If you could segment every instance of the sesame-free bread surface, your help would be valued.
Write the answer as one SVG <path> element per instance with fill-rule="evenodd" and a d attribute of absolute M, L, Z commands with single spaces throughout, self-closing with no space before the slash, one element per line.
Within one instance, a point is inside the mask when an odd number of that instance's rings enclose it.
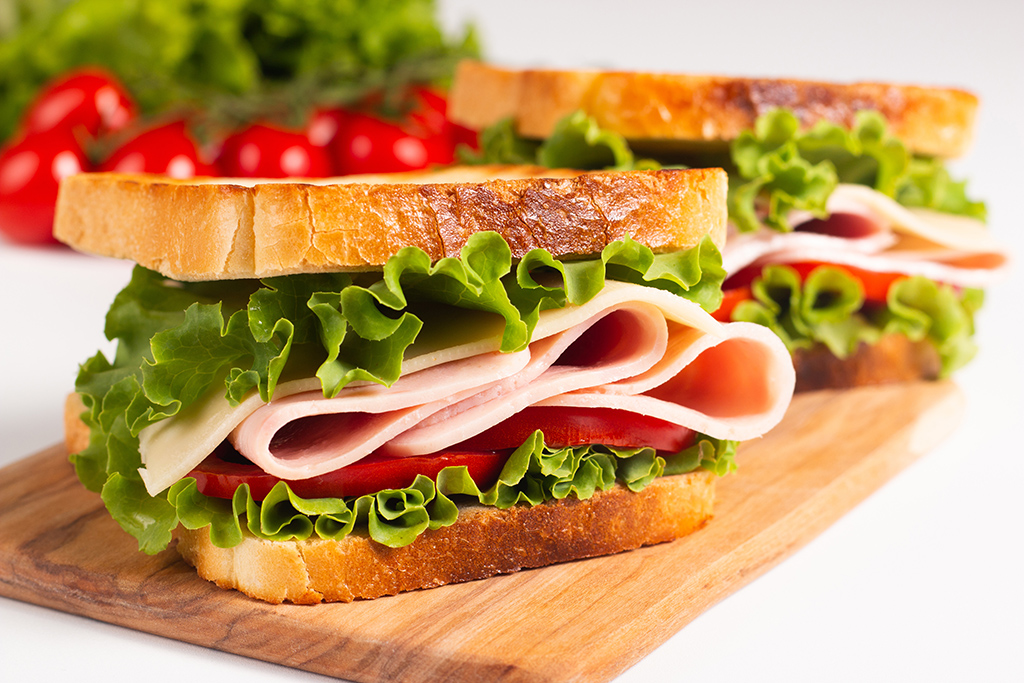
<path fill-rule="evenodd" d="M 916 153 L 949 158 L 963 154 L 971 143 L 978 100 L 964 90 L 871 82 L 835 83 L 804 80 L 611 71 L 538 69 L 512 70 L 467 60 L 459 65 L 449 98 L 448 115 L 455 122 L 478 130 L 510 116 L 522 136 L 541 139 L 549 136 L 559 118 L 580 109 L 595 119 L 600 127 L 622 134 L 639 153 L 668 155 L 722 146 L 743 131 L 752 128 L 757 117 L 775 108 L 791 108 L 806 127 L 822 119 L 849 126 L 859 110 L 877 110 L 888 120 L 891 132 Z"/>
<path fill-rule="evenodd" d="M 340 540 L 264 541 L 248 535 L 237 547 L 222 549 L 211 544 L 207 529 L 179 531 L 177 549 L 201 577 L 261 600 L 305 604 L 375 598 L 408 591 L 485 578 L 519 570 L 614 553 L 673 540 L 701 528 L 712 516 L 716 475 L 701 469 L 692 473 L 658 478 L 637 494 L 619 485 L 584 500 L 569 498 L 534 506 L 520 505 L 504 510 L 474 504 L 460 505 L 459 517 L 453 525 L 425 532 L 410 545 L 392 549 L 355 533 Z"/>
<path fill-rule="evenodd" d="M 873 344 L 861 343 L 853 353 L 844 359 L 838 359 L 824 344 L 818 344 L 806 349 L 798 349 L 792 354 L 796 373 L 796 392 L 825 389 L 843 389 L 869 385 L 918 380 L 934 380 L 938 378 L 941 370 L 941 361 L 936 347 L 928 340 L 913 341 L 901 334 L 887 334 Z"/>
<path fill-rule="evenodd" d="M 73 248 L 94 254 L 129 259 L 172 278 L 187 281 L 256 278 L 303 273 L 377 269 L 404 246 L 419 246 L 434 260 L 457 255 L 474 232 L 489 230 L 500 233 L 510 245 L 515 259 L 538 246 L 561 258 L 592 254 L 627 235 L 661 253 L 696 246 L 707 233 L 721 247 L 725 235 L 727 178 L 721 169 L 580 173 L 528 167 L 474 167 L 411 175 L 355 177 L 313 181 L 211 180 L 177 181 L 155 176 L 112 174 L 80 174 L 63 180 L 58 197 L 54 235 Z"/>

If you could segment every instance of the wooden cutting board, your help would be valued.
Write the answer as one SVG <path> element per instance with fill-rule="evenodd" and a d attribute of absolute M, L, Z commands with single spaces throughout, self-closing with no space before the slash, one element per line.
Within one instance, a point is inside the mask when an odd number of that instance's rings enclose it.
<path fill-rule="evenodd" d="M 490 579 L 363 602 L 311 606 L 267 605 L 200 580 L 172 549 L 151 557 L 135 551 L 135 542 L 108 517 L 98 496 L 80 487 L 60 445 L 0 470 L 0 593 L 5 596 L 184 641 L 328 675 L 360 681 L 601 681 L 613 679 L 712 605 L 791 555 L 912 461 L 939 443 L 958 423 L 963 407 L 962 393 L 951 383 L 915 383 L 842 392 L 819 392 L 796 397 L 784 421 L 767 437 L 741 446 L 738 472 L 719 481 L 715 519 L 701 531 L 672 543 Z"/>

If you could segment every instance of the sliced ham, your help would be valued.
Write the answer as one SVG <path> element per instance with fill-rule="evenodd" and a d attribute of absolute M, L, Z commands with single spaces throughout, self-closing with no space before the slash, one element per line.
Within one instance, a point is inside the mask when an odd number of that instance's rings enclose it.
<path fill-rule="evenodd" d="M 537 328 L 538 336 L 526 352 L 531 359 L 517 371 L 503 377 L 483 371 L 478 376 L 472 363 L 447 363 L 403 377 L 389 389 L 360 387 L 344 388 L 334 400 L 315 394 L 300 394 L 273 401 L 250 414 L 234 431 L 231 438 L 237 450 L 270 474 L 285 479 L 303 479 L 331 472 L 381 449 L 393 455 L 418 455 L 440 451 L 482 432 L 530 405 L 596 405 L 655 416 L 718 438 L 747 439 L 762 435 L 781 419 L 793 391 L 794 375 L 789 356 L 781 342 L 763 327 L 743 324 L 719 325 L 695 304 L 660 290 L 613 282 L 601 295 L 584 306 L 543 313 Z"/>
<path fill-rule="evenodd" d="M 1004 278 L 1009 262 L 1008 250 L 993 239 L 984 224 L 974 219 L 923 209 L 909 209 L 867 186 L 840 184 L 829 198 L 826 208 L 834 220 L 818 221 L 807 212 L 792 212 L 788 219 L 795 228 L 793 232 L 783 233 L 766 228 L 750 233 L 739 233 L 731 228 L 723 254 L 723 264 L 727 272 L 735 273 L 748 266 L 816 261 L 851 266 L 870 271 L 923 276 L 936 281 L 963 287 L 986 287 Z M 834 230 L 835 223 L 859 226 L 856 230 Z"/>
<path fill-rule="evenodd" d="M 387 451 L 396 455 L 418 455 L 436 452 L 472 437 L 520 411 L 545 399 L 578 389 L 604 385 L 647 371 L 664 356 L 668 339 L 666 317 L 655 307 L 643 303 L 630 305 L 621 304 L 564 331 L 530 345 L 532 358 L 528 376 L 513 384 L 507 380 L 493 389 L 455 404 L 431 416 L 421 424 L 391 441 Z M 600 345 L 599 353 L 588 354 L 587 349 Z M 585 347 L 573 354 L 572 347 L 574 343 Z M 601 343 L 610 338 L 613 342 L 606 347 Z"/>

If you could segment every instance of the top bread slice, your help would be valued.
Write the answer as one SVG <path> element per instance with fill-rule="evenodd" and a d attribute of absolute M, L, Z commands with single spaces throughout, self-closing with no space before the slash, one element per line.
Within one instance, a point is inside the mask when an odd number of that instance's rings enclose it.
<path fill-rule="evenodd" d="M 420 247 L 434 260 L 457 255 L 473 233 L 486 230 L 498 231 L 510 245 L 515 259 L 540 246 L 559 258 L 598 254 L 606 244 L 627 235 L 660 253 L 693 247 L 708 233 L 720 248 L 725 240 L 727 177 L 721 169 L 581 173 L 530 167 L 453 167 L 434 172 L 295 181 L 224 179 L 173 180 L 157 176 L 113 174 L 81 174 L 64 179 L 59 190 L 54 228 L 55 237 L 76 249 L 104 256 L 129 259 L 174 279 L 189 281 L 259 278 L 299 273 L 376 270 L 404 246 Z"/>
<path fill-rule="evenodd" d="M 962 90 L 866 82 L 834 83 L 779 79 L 582 70 L 510 70 L 468 60 L 459 65 L 449 98 L 448 116 L 456 123 L 478 130 L 511 116 L 519 133 L 527 138 L 548 138 L 558 120 L 579 109 L 595 119 L 600 127 L 622 134 L 636 151 L 663 157 L 694 151 L 713 151 L 752 127 L 757 117 L 774 108 L 790 108 L 807 127 L 823 119 L 850 127 L 859 110 L 878 110 L 888 121 L 892 132 L 915 154 L 948 158 L 964 154 L 971 143 L 978 98 Z"/>

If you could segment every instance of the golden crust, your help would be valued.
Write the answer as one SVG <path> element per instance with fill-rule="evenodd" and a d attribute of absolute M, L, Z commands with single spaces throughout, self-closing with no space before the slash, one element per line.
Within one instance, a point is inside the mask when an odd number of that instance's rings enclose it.
<path fill-rule="evenodd" d="M 679 538 L 698 529 L 711 518 L 716 476 L 704 470 L 687 474 L 659 478 L 638 494 L 619 486 L 584 500 L 572 498 L 531 507 L 520 505 L 504 511 L 475 504 L 460 507 L 460 516 L 453 526 L 423 533 L 412 545 L 391 549 L 356 534 L 337 541 L 314 539 L 302 541 L 270 542 L 247 536 L 240 545 L 227 549 L 213 547 L 206 530 L 181 530 L 177 547 L 182 556 L 197 569 L 198 574 L 224 588 L 233 588 L 255 598 L 275 603 L 286 601 L 304 604 L 374 598 L 408 591 L 479 579 L 562 562 L 615 553 Z"/>
<path fill-rule="evenodd" d="M 567 114 L 582 108 L 603 128 L 616 131 L 631 141 L 638 151 L 675 151 L 696 145 L 724 144 L 752 126 L 757 117 L 775 107 L 792 108 L 806 127 L 822 119 L 850 126 L 857 110 L 876 109 L 888 120 L 892 131 L 915 153 L 951 158 L 963 154 L 971 144 L 978 99 L 964 90 L 877 83 L 831 83 L 800 80 L 628 72 L 537 70 L 512 71 L 473 61 L 460 63 L 449 99 L 448 114 L 453 121 L 478 130 L 507 117 L 513 117 L 519 132 L 529 138 L 546 138 L 558 120 Z"/>
<path fill-rule="evenodd" d="M 73 392 L 66 397 L 64 413 L 64 431 L 66 451 L 70 454 L 77 453 L 85 449 L 89 444 L 90 430 L 82 420 L 81 416 L 86 409 L 78 393 Z"/>
<path fill-rule="evenodd" d="M 627 235 L 659 252 L 693 247 L 708 233 L 720 247 L 725 237 L 727 178 L 721 169 L 588 173 L 500 167 L 443 170 L 435 183 L 429 174 L 402 176 L 389 183 L 381 176 L 313 182 L 225 181 L 174 181 L 159 177 L 112 174 L 82 174 L 65 179 L 59 191 L 54 233 L 61 241 L 85 252 L 133 260 L 176 280 L 198 280 L 256 278 L 290 274 L 379 268 L 403 246 L 419 246 L 434 260 L 457 255 L 473 232 L 495 230 L 510 243 L 515 258 L 538 246 L 558 256 L 588 255 Z"/>
<path fill-rule="evenodd" d="M 855 353 L 841 361 L 822 344 L 808 349 L 799 349 L 793 354 L 796 372 L 796 392 L 824 389 L 839 389 L 922 379 L 933 380 L 938 378 L 941 366 L 939 355 L 933 344 L 926 340 L 914 342 L 903 335 L 893 334 L 885 336 L 873 345 L 861 344 Z"/>

